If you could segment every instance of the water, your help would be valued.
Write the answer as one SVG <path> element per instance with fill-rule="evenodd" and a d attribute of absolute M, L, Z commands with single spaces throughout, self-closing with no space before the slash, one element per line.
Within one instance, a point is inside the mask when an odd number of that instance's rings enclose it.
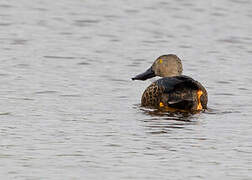
<path fill-rule="evenodd" d="M 1 0 L 0 5 L 0 59 L 1 63 L 0 74 L 1 87 L 0 92 L 0 161 L 0 179 L 152 179 L 252 179 L 252 112 L 251 108 L 252 104 L 252 47 L 252 1 L 246 0 L 179 1 L 149 0 L 140 1 L 126 0 L 93 1 L 77 0 L 70 1 L 64 0 L 55 1 L 43 0 Z M 153 80 L 142 82 L 131 81 L 130 78 L 146 70 L 158 55 L 176 53 L 183 61 L 184 73 L 198 80 L 208 89 L 210 112 L 188 116 L 167 114 L 144 109 L 139 106 L 142 92 Z"/>

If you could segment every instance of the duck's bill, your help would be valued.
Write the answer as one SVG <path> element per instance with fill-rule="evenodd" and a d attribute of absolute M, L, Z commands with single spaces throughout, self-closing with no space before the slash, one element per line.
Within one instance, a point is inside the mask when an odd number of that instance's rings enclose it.
<path fill-rule="evenodd" d="M 143 73 L 136 76 L 131 79 L 133 80 L 145 80 L 156 76 L 153 70 L 151 69 L 153 68 L 150 68 L 148 69 Z"/>

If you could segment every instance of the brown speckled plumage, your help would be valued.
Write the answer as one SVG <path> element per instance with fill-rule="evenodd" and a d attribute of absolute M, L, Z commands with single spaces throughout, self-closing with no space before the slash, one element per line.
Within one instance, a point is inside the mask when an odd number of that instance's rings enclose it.
<path fill-rule="evenodd" d="M 160 85 L 159 87 L 155 82 L 151 84 L 144 92 L 142 96 L 141 103 L 142 106 L 157 106 L 155 107 L 159 106 L 159 104 L 161 99 L 162 93 L 163 95 L 164 87 L 163 89 Z"/>

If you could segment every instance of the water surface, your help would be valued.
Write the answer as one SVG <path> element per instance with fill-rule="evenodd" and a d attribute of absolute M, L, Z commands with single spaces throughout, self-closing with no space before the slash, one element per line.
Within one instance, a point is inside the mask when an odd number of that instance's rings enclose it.
<path fill-rule="evenodd" d="M 2 0 L 0 4 L 0 59 L 1 63 L 0 74 L 1 87 L 0 92 L 0 146 L 0 175 L 1 179 L 152 179 L 252 179 L 252 109 L 252 47 L 252 2 L 244 0 L 181 1 L 146 0 L 142 1 L 122 0 L 96 1 L 75 0 L 71 1 L 28 0 Z M 176 53 L 183 61 L 184 73 L 201 82 L 208 90 L 210 111 L 194 115 L 167 114 L 144 109 L 139 106 L 142 92 L 153 80 L 141 82 L 131 81 L 131 77 L 147 69 L 158 55 Z"/>

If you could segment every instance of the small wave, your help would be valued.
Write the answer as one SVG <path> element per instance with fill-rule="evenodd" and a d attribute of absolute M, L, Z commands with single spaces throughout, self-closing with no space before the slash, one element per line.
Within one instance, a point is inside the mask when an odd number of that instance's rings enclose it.
<path fill-rule="evenodd" d="M 53 59 L 76 59 L 76 57 L 64 56 L 53 56 L 47 55 L 49 56 L 43 56 L 44 58 Z"/>
<path fill-rule="evenodd" d="M 57 91 L 50 90 L 47 90 L 43 91 L 38 91 L 34 93 L 36 94 L 55 94 L 59 92 Z"/>
<path fill-rule="evenodd" d="M 0 112 L 0 116 L 11 115 L 11 113 L 9 112 Z"/>

